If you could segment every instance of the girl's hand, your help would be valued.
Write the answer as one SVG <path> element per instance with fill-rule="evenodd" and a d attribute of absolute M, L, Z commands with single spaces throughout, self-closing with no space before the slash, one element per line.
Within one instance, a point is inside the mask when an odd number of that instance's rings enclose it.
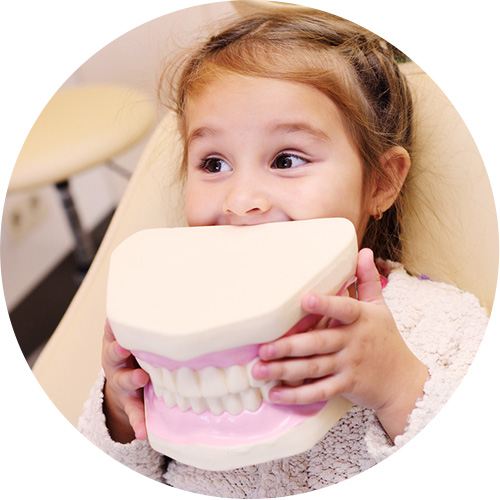
<path fill-rule="evenodd" d="M 413 354 L 406 345 L 383 298 L 379 275 L 375 266 L 371 249 L 362 249 L 358 256 L 357 273 L 358 285 L 358 300 L 344 296 L 331 296 L 308 294 L 302 299 L 302 308 L 311 315 L 301 321 L 306 326 L 316 323 L 313 329 L 295 327 L 285 336 L 275 341 L 262 345 L 259 350 L 260 361 L 254 365 L 252 374 L 256 379 L 282 381 L 283 385 L 274 388 L 269 392 L 270 401 L 282 404 L 305 404 L 327 400 L 337 395 L 342 395 L 353 403 L 374 410 L 386 431 L 392 439 L 403 432 L 416 401 L 422 396 L 423 386 L 428 376 L 427 368 Z"/>
<path fill-rule="evenodd" d="M 129 351 L 121 347 L 116 340 L 108 322 L 106 322 L 103 339 L 102 358 L 102 364 L 106 377 L 104 392 L 104 411 L 108 429 L 113 440 L 122 443 L 127 443 L 136 438 L 142 440 L 146 439 L 147 435 L 146 429 L 143 396 L 143 389 L 149 381 L 149 375 L 137 365 L 136 361 Z"/>

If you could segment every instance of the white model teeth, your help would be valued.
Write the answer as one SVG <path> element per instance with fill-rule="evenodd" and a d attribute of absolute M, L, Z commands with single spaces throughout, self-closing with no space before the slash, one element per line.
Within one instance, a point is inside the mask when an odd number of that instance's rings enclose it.
<path fill-rule="evenodd" d="M 235 365 L 226 369 L 227 381 L 227 388 L 230 393 L 238 393 L 243 391 L 248 388 L 249 382 L 247 372 L 244 366 L 239 365 Z"/>
<path fill-rule="evenodd" d="M 168 370 L 162 370 L 157 374 L 161 377 L 162 381 L 157 380 L 157 386 L 164 387 L 168 390 L 174 393 L 176 392 L 176 382 L 174 378 L 175 373 Z M 144 370 L 149 372 L 152 377 L 152 373 L 143 365 Z M 144 363 L 145 366 L 147 364 L 143 362 L 139 364 Z M 151 369 L 152 367 L 148 365 Z"/>
<path fill-rule="evenodd" d="M 201 395 L 206 398 L 218 398 L 228 394 L 228 391 L 226 383 L 226 375 L 225 371 L 219 368 L 211 367 L 207 367 L 198 372 L 199 374 Z M 178 391 L 183 391 L 182 385 L 178 385 Z"/>
<path fill-rule="evenodd" d="M 198 414 L 203 412 L 207 410 L 208 408 L 207 401 L 203 398 L 193 398 L 189 400 L 190 406 L 194 412 Z"/>
<path fill-rule="evenodd" d="M 240 394 L 241 400 L 244 407 L 250 411 L 256 411 L 260 406 L 263 398 L 261 392 L 253 388 L 249 388 Z"/>
<path fill-rule="evenodd" d="M 198 398 L 202 397 L 198 376 L 196 372 L 188 368 L 183 367 L 176 371 L 176 375 L 177 385 L 183 388 L 183 391 L 181 392 L 182 396 L 189 398 Z M 174 386 L 166 387 L 170 391 L 175 390 L 175 384 Z M 172 380 L 174 380 L 172 375 L 171 374 Z"/>
<path fill-rule="evenodd" d="M 153 366 L 141 360 L 137 360 L 141 367 L 149 373 L 156 396 L 163 399 L 167 407 L 172 408 L 176 405 L 182 412 L 190 409 L 198 414 L 208 410 L 215 415 L 219 415 L 225 411 L 235 416 L 244 410 L 255 411 L 259 408 L 263 400 L 268 400 L 268 392 L 276 383 L 255 380 L 251 374 L 251 370 L 257 359 L 246 365 L 234 365 L 225 369 L 209 367 L 196 371 L 186 367 L 171 371 Z"/>

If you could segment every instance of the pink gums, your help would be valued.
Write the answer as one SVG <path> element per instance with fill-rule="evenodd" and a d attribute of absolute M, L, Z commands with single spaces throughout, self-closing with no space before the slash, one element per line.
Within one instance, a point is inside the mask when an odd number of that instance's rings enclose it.
<path fill-rule="evenodd" d="M 181 361 L 142 351 L 132 351 L 132 354 L 137 358 L 157 367 L 165 368 L 169 370 L 176 370 L 183 367 L 187 367 L 193 370 L 200 370 L 208 366 L 220 368 L 226 368 L 233 365 L 244 365 L 248 363 L 258 356 L 259 344 L 252 344 L 234 348 L 222 351 L 214 352 L 187 360 Z"/>
<path fill-rule="evenodd" d="M 297 426 L 320 411 L 326 403 L 322 402 L 306 405 L 276 405 L 264 402 L 256 411 L 245 410 L 236 416 L 224 411 L 221 415 L 215 415 L 209 411 L 197 414 L 191 410 L 182 411 L 178 407 L 168 408 L 162 398 L 156 397 L 151 382 L 144 389 L 144 394 L 148 430 L 163 440 L 178 444 L 201 444 L 220 447 L 254 443 L 282 433 L 286 430 Z M 259 344 L 254 344 L 212 353 L 184 361 L 180 361 L 141 351 L 133 351 L 134 356 L 154 366 L 174 370 L 184 367 L 199 370 L 209 366 L 224 368 L 234 365 L 245 365 L 257 357 Z"/>
<path fill-rule="evenodd" d="M 178 407 L 168 408 L 161 398 L 156 397 L 152 385 L 148 383 L 144 392 L 148 430 L 163 440 L 177 444 L 200 444 L 211 446 L 224 447 L 255 443 L 281 433 L 299 425 L 319 412 L 327 402 L 323 402 L 296 406 L 276 405 L 263 402 L 259 409 L 254 412 L 246 410 L 237 415 L 232 415 L 226 411 L 219 415 L 215 415 L 208 411 L 198 414 L 191 410 L 181 411 Z"/>

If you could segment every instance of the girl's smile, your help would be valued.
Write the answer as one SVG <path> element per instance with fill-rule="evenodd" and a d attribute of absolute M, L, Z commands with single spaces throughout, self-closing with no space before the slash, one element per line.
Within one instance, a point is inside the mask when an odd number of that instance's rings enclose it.
<path fill-rule="evenodd" d="M 204 88 L 188 102 L 186 116 L 187 173 L 186 198 L 186 212 L 188 223 L 193 226 L 222 224 L 239 225 L 329 217 L 344 217 L 352 221 L 356 228 L 360 242 L 369 217 L 375 210 L 375 200 L 364 192 L 362 164 L 356 149 L 346 131 L 338 108 L 326 95 L 309 85 L 281 80 L 225 75 Z"/>

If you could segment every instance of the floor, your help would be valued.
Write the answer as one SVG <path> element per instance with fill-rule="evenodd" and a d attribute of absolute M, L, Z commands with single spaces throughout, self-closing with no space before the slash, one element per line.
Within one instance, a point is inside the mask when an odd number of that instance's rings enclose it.
<path fill-rule="evenodd" d="M 65 257 L 53 271 L 9 314 L 13 329 L 23 354 L 31 367 L 58 324 L 79 287 L 83 277 L 77 272 L 74 258 L 72 253 Z M 97 247 L 102 240 L 113 214 L 109 213 L 101 222 L 92 233 L 92 237 Z"/>

